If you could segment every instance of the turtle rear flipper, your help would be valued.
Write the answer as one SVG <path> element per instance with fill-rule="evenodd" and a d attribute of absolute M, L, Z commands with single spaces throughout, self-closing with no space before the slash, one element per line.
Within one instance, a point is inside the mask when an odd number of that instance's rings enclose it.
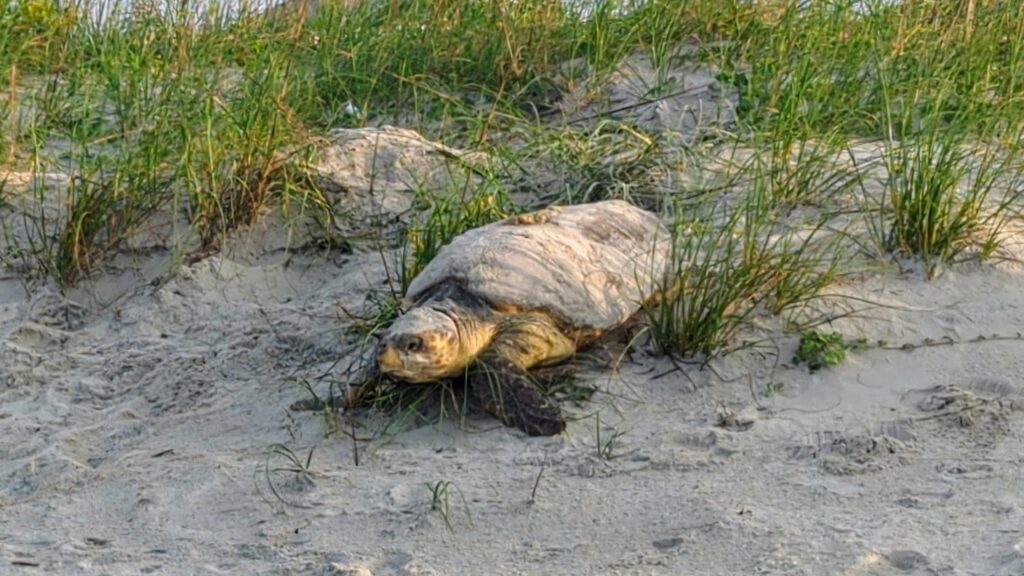
<path fill-rule="evenodd" d="M 470 388 L 473 401 L 479 408 L 501 420 L 505 425 L 517 427 L 531 436 L 552 436 L 565 430 L 566 423 L 558 406 L 535 386 L 528 376 L 509 364 L 501 366 L 480 366 L 471 377 Z"/>

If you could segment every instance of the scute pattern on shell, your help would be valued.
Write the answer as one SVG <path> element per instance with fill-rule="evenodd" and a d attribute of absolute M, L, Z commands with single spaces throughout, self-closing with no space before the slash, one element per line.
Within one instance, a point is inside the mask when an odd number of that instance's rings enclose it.
<path fill-rule="evenodd" d="M 556 208 L 545 222 L 533 224 L 516 224 L 511 221 L 501 221 L 471 230 L 457 237 L 444 247 L 408 287 L 407 298 L 415 301 L 432 287 L 447 280 L 454 280 L 495 306 L 511 306 L 526 310 L 545 310 L 574 328 L 605 329 L 619 324 L 634 314 L 654 290 L 667 262 L 670 249 L 670 233 L 654 214 L 618 200 Z"/>

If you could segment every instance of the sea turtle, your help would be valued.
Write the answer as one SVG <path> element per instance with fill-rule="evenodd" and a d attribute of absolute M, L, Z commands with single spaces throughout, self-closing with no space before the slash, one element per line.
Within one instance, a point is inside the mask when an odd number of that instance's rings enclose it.
<path fill-rule="evenodd" d="M 560 410 L 533 385 L 527 370 L 560 362 L 635 315 L 644 303 L 655 296 L 670 249 L 669 232 L 655 215 L 618 199 L 588 204 L 550 208 L 510 218 L 467 231 L 440 249 L 438 255 L 411 281 L 406 294 L 406 310 L 382 335 L 375 357 L 380 374 L 410 382 L 425 382 L 468 373 L 470 392 L 475 404 L 510 426 L 516 426 L 531 435 L 554 435 L 566 426 Z"/>

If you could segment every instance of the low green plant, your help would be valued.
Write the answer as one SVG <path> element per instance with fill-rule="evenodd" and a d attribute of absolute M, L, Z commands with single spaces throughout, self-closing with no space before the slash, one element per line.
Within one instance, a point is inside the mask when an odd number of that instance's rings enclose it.
<path fill-rule="evenodd" d="M 6 3 L 0 10 L 0 62 L 0 71 L 8 71 L 10 78 L 16 78 L 19 71 L 28 73 L 43 71 L 59 66 L 64 42 L 78 18 L 78 14 L 76 5 L 50 0 L 21 0 Z M 16 69 L 3 66 L 7 62 Z M 6 78 L 0 84 L 5 83 Z"/>
<path fill-rule="evenodd" d="M 37 169 L 55 166 L 72 178 L 58 202 L 53 191 L 42 191 L 25 215 L 32 245 L 19 247 L 41 268 L 67 286 L 87 275 L 162 209 L 184 213 L 192 229 L 176 231 L 175 248 L 192 246 L 190 232 L 196 232 L 202 254 L 216 247 L 223 235 L 240 226 L 250 224 L 270 206 L 324 206 L 292 158 L 305 153 L 308 137 L 285 104 L 297 41 L 265 23 L 247 27 L 226 19 L 216 4 L 196 11 L 147 8 L 140 3 L 131 14 L 114 14 L 100 21 L 62 11 L 63 30 L 56 55 L 46 51 L 37 71 L 67 63 L 60 77 L 40 77 L 25 100 L 22 124 L 13 138 L 31 143 L 31 164 Z M 251 49 L 237 79 L 224 65 L 225 47 L 259 36 L 274 40 L 262 50 Z M 11 41 L 20 24 L 10 16 L 0 19 L 0 44 Z M 14 3 L 32 13 L 39 2 Z M 58 217 L 46 213 L 46 206 L 60 205 Z M 29 56 L 14 54 L 24 70 Z"/>
<path fill-rule="evenodd" d="M 872 233 L 883 250 L 893 254 L 914 256 L 922 260 L 927 277 L 933 277 L 938 266 L 952 264 L 970 256 L 988 258 L 1001 246 L 1004 227 L 1018 215 L 1017 205 L 1022 196 L 1020 166 L 1014 162 L 1013 150 L 1021 144 L 1019 123 L 994 115 L 991 106 L 963 103 L 955 78 L 943 73 L 930 80 L 931 88 L 920 105 L 910 106 L 898 96 L 891 62 L 878 63 L 886 138 L 882 156 L 886 176 L 875 219 L 870 225 Z"/>
<path fill-rule="evenodd" d="M 320 412 L 323 416 L 325 427 L 325 436 L 329 437 L 342 428 L 337 415 L 345 398 L 338 391 L 341 384 L 333 380 L 330 381 L 325 397 L 321 398 L 307 378 L 295 378 L 295 383 L 310 396 L 303 404 L 309 406 L 312 410 Z"/>
<path fill-rule="evenodd" d="M 1024 100 L 1019 97 L 1024 70 L 1024 31 L 1017 2 L 978 2 L 974 11 L 953 0 L 929 2 L 798 2 L 791 0 L 749 3 L 690 0 L 651 2 L 532 0 L 464 3 L 412 0 L 401 2 L 320 3 L 312 14 L 305 7 L 261 13 L 245 3 L 237 10 L 218 4 L 117 3 L 105 19 L 93 19 L 92 8 L 47 0 L 18 0 L 0 8 L 0 119 L 5 121 L 0 153 L 7 162 L 57 167 L 75 177 L 74 196 L 60 199 L 67 214 L 37 224 L 60 242 L 41 251 L 20 245 L 19 252 L 42 260 L 48 271 L 68 284 L 85 275 L 138 229 L 155 208 L 171 207 L 190 221 L 180 244 L 191 247 L 197 236 L 202 254 L 216 249 L 223 235 L 292 200 L 306 206 L 327 206 L 288 160 L 328 128 L 389 121 L 444 135 L 446 141 L 498 142 L 514 129 L 534 130 L 544 110 L 555 110 L 559 92 L 581 94 L 598 86 L 633 53 L 647 54 L 659 74 L 651 95 L 669 90 L 684 52 L 721 68 L 721 81 L 739 90 L 737 135 L 763 152 L 758 171 L 771 172 L 771 198 L 785 204 L 815 203 L 823 194 L 844 190 L 850 181 L 819 160 L 850 136 L 884 138 L 903 147 L 890 147 L 894 179 L 879 237 L 886 250 L 925 254 L 932 263 L 958 259 L 972 249 L 991 254 L 1015 202 L 989 194 L 1001 217 L 976 216 L 977 202 L 957 200 L 942 223 L 915 206 L 944 206 L 935 196 L 965 164 L 954 150 L 1006 142 L 1024 119 Z M 660 170 L 657 139 L 623 123 L 596 116 L 593 129 L 565 131 L 564 142 L 536 153 L 565 164 L 566 184 L 555 196 L 574 202 L 617 196 L 659 208 L 677 200 L 675 192 L 650 186 Z M 459 225 L 437 221 L 420 237 L 405 283 Z M 954 127 L 960 144 L 928 144 L 931 127 Z M 986 179 L 1007 167 L 994 146 L 991 168 L 974 187 L 984 191 Z M 897 212 L 909 216 L 889 226 Z M 960 239 L 975 236 L 971 249 Z"/>
<path fill-rule="evenodd" d="M 63 284 L 69 285 L 87 274 L 103 259 L 136 230 L 167 201 L 166 192 L 171 183 L 166 166 L 168 149 L 151 134 L 135 141 L 133 149 L 120 149 L 110 155 L 90 154 L 84 146 L 80 150 L 77 173 L 66 189 L 66 219 L 56 235 L 57 239 L 51 270 Z"/>
<path fill-rule="evenodd" d="M 365 384 L 364 393 L 358 400 L 356 407 L 371 409 L 385 416 L 379 431 L 380 435 L 386 435 L 424 424 L 438 424 L 452 419 L 463 425 L 473 409 L 469 384 L 470 370 L 486 371 L 490 377 L 499 378 L 499 374 L 481 362 L 476 362 L 463 374 L 436 381 L 423 383 L 397 382 L 384 378 Z M 572 373 L 580 368 L 576 365 L 568 363 L 539 369 L 530 374 L 531 380 L 545 396 L 558 403 L 574 403 L 578 406 L 591 398 L 598 389 L 573 378 Z"/>
<path fill-rule="evenodd" d="M 852 347 L 839 332 L 831 332 L 827 333 L 814 330 L 809 330 L 800 334 L 799 345 L 793 359 L 794 364 L 805 364 L 812 373 L 822 368 L 835 366 L 845 360 L 847 353 Z"/>
<path fill-rule="evenodd" d="M 841 196 L 855 189 L 858 179 L 857 172 L 842 166 L 842 151 L 847 144 L 846 137 L 836 130 L 819 137 L 794 126 L 786 126 L 764 135 L 755 135 L 750 138 L 755 148 L 750 160 L 741 172 L 748 172 L 754 185 L 765 186 L 770 199 L 781 208 L 790 208 L 802 204 L 823 206 L 829 199 Z M 783 123 L 783 119 L 779 118 L 776 123 Z"/>

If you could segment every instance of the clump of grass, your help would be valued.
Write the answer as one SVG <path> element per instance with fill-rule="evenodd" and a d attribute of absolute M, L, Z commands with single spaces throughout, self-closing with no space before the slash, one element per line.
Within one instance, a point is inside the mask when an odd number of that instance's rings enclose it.
<path fill-rule="evenodd" d="M 30 0 L 19 2 L 9 2 L 0 9 L 0 88 L 3 92 L 0 98 L 0 130 L 3 134 L 0 144 L 0 161 L 10 164 L 16 160 L 19 110 L 19 85 L 26 75 L 45 72 L 61 67 L 61 47 L 76 19 L 76 9 L 50 0 Z"/>
<path fill-rule="evenodd" d="M 454 531 L 452 520 L 450 501 L 450 494 L 453 489 L 456 492 L 461 500 L 466 511 L 467 517 L 472 525 L 472 519 L 469 513 L 469 508 L 468 503 L 461 491 L 452 481 L 442 480 L 433 484 L 425 483 L 425 486 L 431 495 L 430 511 L 439 515 L 444 522 L 450 533 Z"/>
<path fill-rule="evenodd" d="M 755 149 L 744 171 L 752 174 L 754 179 L 764 178 L 771 200 L 782 208 L 794 207 L 801 204 L 822 205 L 832 198 L 840 197 L 854 189 L 859 179 L 856 171 L 842 168 L 840 160 L 847 139 L 836 131 L 816 137 L 804 131 L 784 129 L 765 135 L 757 135 L 751 138 Z M 761 143 L 767 137 L 767 142 Z"/>
<path fill-rule="evenodd" d="M 625 56 L 640 50 L 663 71 L 674 64 L 680 43 L 696 42 L 700 56 L 723 68 L 722 79 L 740 88 L 741 137 L 754 134 L 772 141 L 767 169 L 776 174 L 772 196 L 784 203 L 812 201 L 821 185 L 815 149 L 801 144 L 855 135 L 888 136 L 887 110 L 914 119 L 967 117 L 965 133 L 985 137 L 984 126 L 1001 124 L 1008 133 L 1019 126 L 1024 110 L 1019 94 L 1024 62 L 1024 34 L 1016 3 L 980 3 L 970 12 L 962 2 L 794 2 L 725 3 L 709 0 L 631 3 L 609 0 L 583 3 L 543 0 L 458 3 L 417 0 L 402 2 L 321 3 L 314 12 L 278 10 L 266 16 L 243 6 L 239 15 L 217 5 L 161 7 L 140 3 L 100 21 L 90 20 L 91 6 L 72 7 L 52 0 L 30 0 L 6 4 L 0 12 L 0 119 L 23 118 L 25 109 L 38 109 L 29 128 L 6 126 L 0 152 L 12 164 L 34 154 L 35 139 L 47 142 L 39 166 L 60 163 L 77 181 L 64 218 L 35 223 L 61 239 L 35 255 L 66 284 L 86 275 L 156 210 L 170 206 L 186 215 L 201 252 L 213 251 L 225 233 L 250 223 L 272 207 L 310 198 L 309 186 L 287 160 L 321 131 L 341 125 L 362 125 L 372 119 L 402 117 L 403 123 L 483 141 L 496 126 L 515 125 L 526 111 L 555 98 L 551 88 L 573 84 L 561 65 L 575 61 L 594 78 L 617 68 Z M 616 196 L 659 207 L 665 197 L 649 194 L 642 177 L 650 171 L 654 139 L 625 126 L 602 123 L 591 133 L 574 134 L 561 152 L 577 167 L 570 201 Z M 639 155 L 603 164 L 608 148 L 622 144 Z M 891 249 L 928 252 L 896 239 Z M 845 182 L 824 183 L 825 188 L 843 189 Z M 18 90 L 40 85 L 26 97 Z M 895 136 L 905 141 L 915 129 Z"/>
<path fill-rule="evenodd" d="M 302 128 L 290 124 L 289 112 L 282 108 L 291 74 L 288 63 L 276 56 L 270 54 L 258 69 L 246 70 L 247 77 L 240 92 L 223 104 L 208 102 L 204 114 L 207 125 L 217 126 L 215 131 L 188 132 L 184 143 L 186 168 L 191 173 L 187 181 L 189 219 L 199 228 L 202 250 L 212 248 L 223 235 L 239 227 L 253 224 L 271 203 L 280 202 L 282 198 L 300 198 L 309 186 L 304 174 L 291 160 L 291 154 L 302 154 L 303 150 L 289 151 Z"/>
<path fill-rule="evenodd" d="M 1020 118 L 1021 108 L 1015 93 L 1020 80 L 1011 78 L 1024 64 L 1020 45 L 1024 32 L 1019 25 L 1018 5 L 983 3 L 969 14 L 963 2 L 878 2 L 780 2 L 758 3 L 759 7 L 772 7 L 772 13 L 758 13 L 753 6 L 737 8 L 731 26 L 724 31 L 729 41 L 707 50 L 708 57 L 722 65 L 724 77 L 742 90 L 739 112 L 746 123 L 768 131 L 795 124 L 813 133 L 825 133 L 838 127 L 846 135 L 880 137 L 886 133 L 884 93 L 919 113 L 941 99 L 948 110 L 972 108 L 986 115 Z M 985 34 L 973 33 L 984 28 Z"/>
<path fill-rule="evenodd" d="M 369 400 L 368 405 L 377 412 L 388 416 L 380 433 L 384 435 L 427 423 L 440 423 L 451 418 L 462 421 L 469 415 L 468 395 L 465 380 L 448 379 L 439 381 L 420 384 L 401 383 L 393 386 L 385 382 Z"/>
<path fill-rule="evenodd" d="M 1005 225 L 1018 216 L 1016 208 L 1023 192 L 1009 162 L 1009 153 L 990 144 L 970 145 L 961 134 L 949 128 L 932 131 L 918 138 L 892 145 L 883 155 L 888 174 L 878 221 L 873 227 L 882 247 L 890 253 L 916 256 L 922 260 L 928 278 L 934 276 L 938 266 L 952 264 L 970 257 L 985 259 L 992 256 L 1002 244 Z"/>
<path fill-rule="evenodd" d="M 616 198 L 653 208 L 659 208 L 665 197 L 656 191 L 661 149 L 656 137 L 626 123 L 602 119 L 592 128 L 565 127 L 532 130 L 529 135 L 530 141 L 526 146 L 513 152 L 516 164 L 528 166 L 533 174 L 530 184 L 541 189 L 532 191 L 539 196 L 572 204 L 584 203 Z M 536 177 L 537 171 L 545 176 Z"/>
<path fill-rule="evenodd" d="M 162 167 L 162 146 L 159 142 L 146 138 L 137 142 L 137 148 L 117 155 L 92 161 L 84 155 L 80 157 L 79 172 L 67 190 L 67 220 L 58 233 L 51 271 L 66 286 L 88 273 L 104 257 L 113 250 L 161 206 L 163 195 L 171 181 Z"/>
<path fill-rule="evenodd" d="M 1024 191 L 1020 186 L 1020 167 L 1013 164 L 1011 149 L 1020 144 L 1019 128 L 1006 129 L 1005 121 L 993 119 L 986 111 L 954 104 L 960 100 L 951 79 L 941 77 L 934 80 L 936 86 L 923 108 L 910 107 L 893 98 L 887 70 L 883 70 L 882 96 L 888 137 L 882 159 L 887 173 L 877 221 L 871 224 L 872 231 L 882 248 L 890 253 L 916 256 L 922 260 L 928 277 L 934 276 L 937 266 L 958 262 L 970 255 L 984 259 L 992 256 L 1001 245 L 1003 228 L 1018 215 L 1016 207 Z"/>
<path fill-rule="evenodd" d="M 768 185 L 762 181 L 738 207 L 721 204 L 699 207 L 696 212 L 678 219 L 672 230 L 672 248 L 660 288 L 665 296 L 661 302 L 644 308 L 656 347 L 663 353 L 681 357 L 698 357 L 708 360 L 738 345 L 737 338 L 757 312 L 777 313 L 807 305 L 835 276 L 838 246 L 817 238 L 820 224 L 799 233 L 779 229 L 778 216 L 768 194 Z"/>
<path fill-rule="evenodd" d="M 402 3 L 401 9 L 394 3 L 361 2 L 354 7 L 322 3 L 305 27 L 310 37 L 315 39 L 297 65 L 304 114 L 309 120 L 326 125 L 347 124 L 359 119 L 349 112 L 354 109 L 384 114 L 414 110 L 430 118 L 445 118 L 461 112 L 475 98 L 526 100 L 538 93 L 547 70 L 567 57 L 573 47 L 564 34 L 579 21 L 559 2 L 546 1 L 466 3 L 417 0 Z"/>
<path fill-rule="evenodd" d="M 424 221 L 408 228 L 405 242 L 400 254 L 399 285 L 403 294 L 412 280 L 437 254 L 442 247 L 457 236 L 468 230 L 500 220 L 514 213 L 514 208 L 504 188 L 488 182 L 464 194 L 453 194 L 428 197 L 429 211 Z"/>
<path fill-rule="evenodd" d="M 215 5 L 199 11 L 142 9 L 93 22 L 88 15 L 71 17 L 42 70 L 61 62 L 67 63 L 58 76 L 44 78 L 29 100 L 33 114 L 21 138 L 30 141 L 33 165 L 57 164 L 72 176 L 73 183 L 60 203 L 64 211 L 58 219 L 26 214 L 38 232 L 28 252 L 41 268 L 67 285 L 85 276 L 162 208 L 184 212 L 203 254 L 216 247 L 220 237 L 238 227 L 253 223 L 270 206 L 294 203 L 320 206 L 301 172 L 293 168 L 292 155 L 304 153 L 307 136 L 286 104 L 297 43 L 294 32 L 264 23 L 247 27 L 229 18 Z M 222 55 L 239 51 L 236 43 L 249 47 L 237 77 L 233 78 Z M 175 240 L 192 249 L 187 232 Z M 40 212 L 53 199 L 39 195 Z M 0 25 L 18 29 L 6 19 Z"/>
<path fill-rule="evenodd" d="M 15 66 L 23 72 L 35 72 L 47 70 L 59 65 L 59 53 L 62 43 L 78 17 L 76 7 L 51 0 L 26 0 L 6 3 L 0 11 L 0 29 L 5 33 L 0 35 L 0 63 L 5 63 L 9 66 Z"/>

